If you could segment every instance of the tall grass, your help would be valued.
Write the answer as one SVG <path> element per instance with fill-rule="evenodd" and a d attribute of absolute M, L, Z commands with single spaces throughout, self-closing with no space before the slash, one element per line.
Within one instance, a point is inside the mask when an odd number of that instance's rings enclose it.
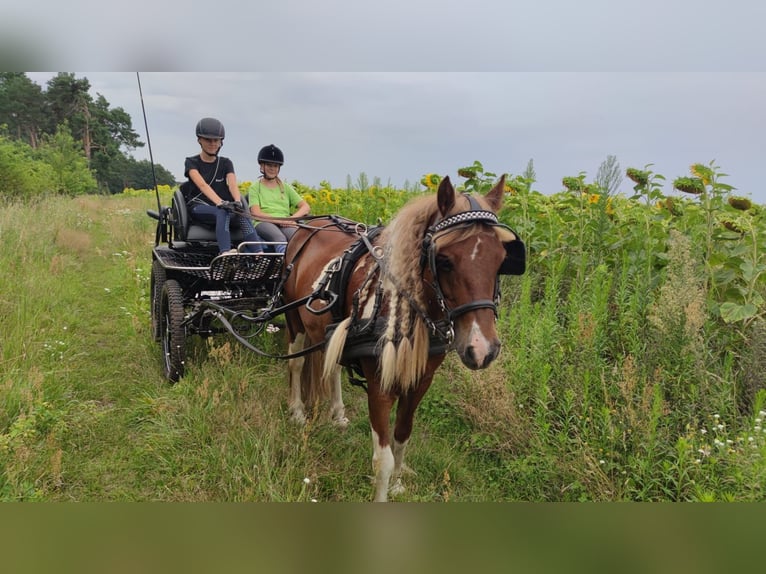
<path fill-rule="evenodd" d="M 766 363 L 766 328 L 760 316 L 737 322 L 723 321 L 711 292 L 724 293 L 720 277 L 709 274 L 727 263 L 733 244 L 704 240 L 712 216 L 689 202 L 682 218 L 621 197 L 599 202 L 570 193 L 547 197 L 529 193 L 511 196 L 503 216 L 512 226 L 523 205 L 524 237 L 531 251 L 527 275 L 502 278 L 501 357 L 486 371 L 470 372 L 450 354 L 419 410 L 409 450 L 404 501 L 763 500 L 766 446 L 763 367 Z M 364 392 L 355 387 L 344 387 L 350 426 L 341 432 L 320 416 L 302 428 L 291 424 L 287 413 L 285 364 L 250 353 L 225 336 L 190 341 L 186 376 L 173 386 L 163 380 L 158 345 L 151 339 L 148 292 L 154 225 L 144 210 L 157 208 L 152 196 L 137 193 L 111 197 L 52 198 L 33 203 L 10 203 L 0 215 L 0 333 L 0 499 L 62 501 L 357 501 L 370 499 L 371 445 Z M 339 212 L 372 223 L 398 209 L 408 194 L 372 184 L 365 192 L 313 189 L 314 212 Z M 264 343 L 283 349 L 283 331 Z M 751 281 L 751 302 L 764 285 Z"/>

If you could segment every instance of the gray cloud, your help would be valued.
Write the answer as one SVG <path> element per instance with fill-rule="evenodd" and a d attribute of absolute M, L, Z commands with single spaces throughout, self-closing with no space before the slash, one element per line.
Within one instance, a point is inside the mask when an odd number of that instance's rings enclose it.
<path fill-rule="evenodd" d="M 740 193 L 766 203 L 766 189 L 759 174 L 764 157 L 766 73 L 216 73 L 143 73 L 141 78 L 154 159 L 181 178 L 184 157 L 199 152 L 192 130 L 199 117 L 211 115 L 222 119 L 228 131 L 223 153 L 233 159 L 240 179 L 254 179 L 259 175 L 255 158 L 259 147 L 273 142 L 285 151 L 284 176 L 313 186 L 326 179 L 336 186 L 344 186 L 348 175 L 355 180 L 361 172 L 398 186 L 418 181 L 424 173 L 456 174 L 457 169 L 479 159 L 488 171 L 520 173 L 532 158 L 538 177 L 537 189 L 545 193 L 561 191 L 561 178 L 585 171 L 591 180 L 607 155 L 616 155 L 623 169 L 654 164 L 652 170 L 669 178 L 687 174 L 691 163 L 716 160 Z M 112 106 L 121 106 L 132 116 L 135 129 L 145 137 L 136 73 L 75 73 L 90 80 L 93 92 L 102 93 Z M 30 73 L 31 78 L 43 84 L 51 73 Z M 146 149 L 134 152 L 138 159 L 149 158 Z"/>

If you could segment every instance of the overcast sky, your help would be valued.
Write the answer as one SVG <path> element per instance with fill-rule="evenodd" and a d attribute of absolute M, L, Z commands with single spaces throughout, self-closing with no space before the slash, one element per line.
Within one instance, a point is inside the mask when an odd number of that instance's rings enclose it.
<path fill-rule="evenodd" d="M 273 142 L 287 155 L 283 175 L 314 186 L 324 179 L 339 187 L 363 172 L 398 186 L 430 172 L 455 175 L 457 169 L 479 159 L 490 172 L 519 174 L 533 158 L 540 192 L 560 192 L 562 177 L 585 172 L 591 181 L 607 154 L 616 156 L 622 168 L 650 165 L 669 180 L 688 173 L 689 164 L 715 160 L 739 193 L 765 204 L 766 130 L 766 3 L 762 0 L 526 0 L 385 0 L 282 0 L 275 2 L 220 0 L 214 4 L 188 0 L 181 9 L 172 3 L 138 0 L 107 10 L 92 0 L 27 0 L 0 5 L 0 57 L 6 69 L 59 70 L 87 69 L 210 70 L 184 73 L 140 73 L 154 159 L 180 178 L 185 157 L 199 151 L 192 130 L 202 116 L 219 117 L 228 131 L 223 153 L 233 159 L 240 180 L 259 176 L 255 158 L 260 147 Z M 135 72 L 75 72 L 89 79 L 93 90 L 132 115 L 134 129 L 146 140 Z M 43 85 L 52 73 L 29 73 Z M 220 73 L 220 69 L 259 70 L 263 72 Z M 135 151 L 137 159 L 149 158 L 147 148 Z"/>
<path fill-rule="evenodd" d="M 670 180 L 686 174 L 691 163 L 715 161 L 729 177 L 723 180 L 760 203 L 766 203 L 766 143 L 766 73 L 682 73 L 676 72 L 600 73 L 141 73 L 140 77 L 154 160 L 182 179 L 184 157 L 200 152 L 193 130 L 200 117 L 213 116 L 224 122 L 227 135 L 222 153 L 233 159 L 238 178 L 251 181 L 259 175 L 256 157 L 261 146 L 273 143 L 282 149 L 287 159 L 281 175 L 314 186 L 324 179 L 343 187 L 349 174 L 354 181 L 362 173 L 399 186 L 432 172 L 455 177 L 457 169 L 479 160 L 488 172 L 520 174 L 532 158 L 538 181 L 536 189 L 546 194 L 561 191 L 561 178 L 586 172 L 590 182 L 607 155 L 615 155 L 623 169 L 654 164 L 650 169 Z M 110 73 L 74 72 L 90 81 L 93 95 L 101 93 L 113 107 L 121 107 L 131 115 L 134 129 L 147 141 L 136 72 Z M 33 73 L 28 77 L 44 86 L 53 73 Z M 134 151 L 136 159 L 149 159 L 147 147 Z M 625 179 L 621 191 L 630 194 L 630 181 Z"/>

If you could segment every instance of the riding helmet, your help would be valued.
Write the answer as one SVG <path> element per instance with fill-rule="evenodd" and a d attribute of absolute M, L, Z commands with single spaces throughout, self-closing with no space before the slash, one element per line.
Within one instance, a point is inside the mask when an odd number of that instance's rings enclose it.
<path fill-rule="evenodd" d="M 223 124 L 217 119 L 209 117 L 200 119 L 196 126 L 196 133 L 197 137 L 213 138 L 224 139 L 225 135 L 225 130 Z"/>
<path fill-rule="evenodd" d="M 284 162 L 284 157 L 283 153 L 279 148 L 272 144 L 271 144 L 264 147 L 259 151 L 257 159 L 258 163 L 274 163 L 282 166 Z"/>

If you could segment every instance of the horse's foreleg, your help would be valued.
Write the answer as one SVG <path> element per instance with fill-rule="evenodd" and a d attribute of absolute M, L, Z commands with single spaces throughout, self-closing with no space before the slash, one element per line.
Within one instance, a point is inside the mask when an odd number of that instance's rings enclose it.
<path fill-rule="evenodd" d="M 392 484 L 389 491 L 392 495 L 401 494 L 405 489 L 401 479 L 403 470 L 411 471 L 405 464 L 405 453 L 412 431 L 415 412 L 425 393 L 431 385 L 433 377 L 429 375 L 420 380 L 416 386 L 401 396 L 398 403 L 392 446 L 394 461 L 394 467 L 392 477 Z"/>
<path fill-rule="evenodd" d="M 389 418 L 394 399 L 391 395 L 380 394 L 378 382 L 368 378 L 368 405 L 373 446 L 373 453 L 372 462 L 374 478 L 374 502 L 387 502 L 390 481 L 395 465 L 395 458 L 391 446 L 389 437 L 390 429 Z"/>
<path fill-rule="evenodd" d="M 342 397 L 341 378 L 341 368 L 339 364 L 333 371 L 331 385 L 332 383 L 331 394 L 331 414 L 334 425 L 345 428 L 348 425 L 349 421 L 345 414 L 345 408 Z"/>
<path fill-rule="evenodd" d="M 301 394 L 301 375 L 305 359 L 304 357 L 298 357 L 288 360 L 288 378 L 289 388 L 288 407 L 293 421 L 299 424 L 306 424 L 305 406 Z M 305 333 L 298 333 L 294 341 L 289 344 L 287 353 L 291 354 L 303 350 L 305 341 Z"/>
<path fill-rule="evenodd" d="M 392 495 L 397 495 L 403 493 L 405 489 L 402 483 L 401 477 L 404 461 L 405 450 L 409 439 L 399 442 L 395 437 L 392 444 L 392 448 L 394 460 L 394 467 L 392 476 L 393 482 L 389 490 Z"/>

